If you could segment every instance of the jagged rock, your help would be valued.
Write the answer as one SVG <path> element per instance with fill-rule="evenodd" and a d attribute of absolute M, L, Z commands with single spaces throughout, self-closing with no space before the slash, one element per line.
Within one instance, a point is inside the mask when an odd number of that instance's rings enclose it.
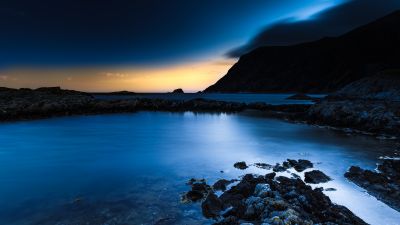
<path fill-rule="evenodd" d="M 265 177 L 267 180 L 271 180 L 275 178 L 276 174 L 275 172 L 271 172 L 273 173 L 269 173 L 265 175 Z"/>
<path fill-rule="evenodd" d="M 338 189 L 332 188 L 328 188 L 324 189 L 324 191 L 336 191 Z"/>
<path fill-rule="evenodd" d="M 204 199 L 212 189 L 211 188 L 206 182 L 204 179 L 195 179 L 193 178 L 189 180 L 187 184 L 191 186 L 191 190 L 184 194 L 181 198 L 182 202 L 196 202 Z"/>
<path fill-rule="evenodd" d="M 202 208 L 203 215 L 207 218 L 211 218 L 215 219 L 219 217 L 220 212 L 222 211 L 223 207 L 222 201 L 212 192 L 210 192 L 201 206 Z"/>
<path fill-rule="evenodd" d="M 236 162 L 234 165 L 234 167 L 238 169 L 243 170 L 247 169 L 248 167 L 246 163 L 247 162 L 241 161 L 243 162 Z"/>
<path fill-rule="evenodd" d="M 357 166 L 353 166 L 345 173 L 345 177 L 361 187 L 367 190 L 368 193 L 374 196 L 387 204 L 396 210 L 400 212 L 400 160 L 390 159 L 385 159 L 382 163 L 378 165 L 379 173 L 374 171 L 364 170 Z"/>
<path fill-rule="evenodd" d="M 227 186 L 228 185 L 234 182 L 236 180 L 231 180 L 222 179 L 218 180 L 215 184 L 214 182 L 213 188 L 214 190 L 218 190 L 225 191 Z"/>
<path fill-rule="evenodd" d="M 272 167 L 272 166 L 266 163 L 255 163 L 254 166 L 258 167 L 256 168 L 267 169 L 271 169 Z"/>
<path fill-rule="evenodd" d="M 276 172 L 282 172 L 286 171 L 287 167 L 286 169 L 283 165 L 282 167 L 278 162 L 274 167 L 273 165 L 273 171 Z"/>
<path fill-rule="evenodd" d="M 268 196 L 270 191 L 271 191 L 271 189 L 269 185 L 270 184 L 264 184 L 260 183 L 262 184 L 257 184 L 255 188 L 254 195 L 255 193 L 255 196 L 264 198 Z"/>
<path fill-rule="evenodd" d="M 244 216 L 247 220 L 251 220 L 256 219 L 261 215 L 265 207 L 264 200 L 260 197 L 251 196 L 245 200 L 245 204 L 246 210 L 244 214 Z"/>
<path fill-rule="evenodd" d="M 194 202 L 198 201 L 204 198 L 204 194 L 202 192 L 198 191 L 190 191 L 186 193 L 186 198 L 191 201 Z"/>
<path fill-rule="evenodd" d="M 322 172 L 318 170 L 312 170 L 314 171 L 307 172 L 303 175 L 305 175 L 305 182 L 308 183 L 318 184 L 319 183 L 325 183 L 331 180 L 331 178 L 330 177 L 326 175 Z"/>
<path fill-rule="evenodd" d="M 287 163 L 291 166 L 289 167 L 294 167 L 294 169 L 298 172 L 302 172 L 307 169 L 309 168 L 313 168 L 313 163 L 312 163 L 308 160 L 300 159 L 297 161 L 298 160 L 287 159 Z"/>
<path fill-rule="evenodd" d="M 345 207 L 332 203 L 328 197 L 324 195 L 321 188 L 313 189 L 307 185 L 300 179 L 294 179 L 282 176 L 275 177 L 275 173 L 271 173 L 264 176 L 260 176 L 249 174 L 245 174 L 237 185 L 233 185 L 230 189 L 226 191 L 218 198 L 212 191 L 202 205 L 203 213 L 207 218 L 212 218 L 216 219 L 216 225 L 236 225 L 249 223 L 254 224 L 332 224 L 365 225 L 366 223 L 356 216 Z M 225 211 L 222 215 L 222 211 Z"/>

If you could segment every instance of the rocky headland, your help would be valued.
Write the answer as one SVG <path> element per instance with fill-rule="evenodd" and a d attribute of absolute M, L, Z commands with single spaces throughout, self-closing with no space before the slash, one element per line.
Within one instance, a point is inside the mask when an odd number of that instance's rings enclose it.
<path fill-rule="evenodd" d="M 264 93 L 285 93 L 289 92 L 306 93 L 332 93 L 344 87 L 345 85 L 383 70 L 399 67 L 400 51 L 400 30 L 396 28 L 400 26 L 400 11 L 398 10 L 378 20 L 353 30 L 339 37 L 328 37 L 317 41 L 288 46 L 268 46 L 260 47 L 240 57 L 239 61 L 230 69 L 226 75 L 205 90 L 207 92 L 239 93 L 243 92 Z"/>

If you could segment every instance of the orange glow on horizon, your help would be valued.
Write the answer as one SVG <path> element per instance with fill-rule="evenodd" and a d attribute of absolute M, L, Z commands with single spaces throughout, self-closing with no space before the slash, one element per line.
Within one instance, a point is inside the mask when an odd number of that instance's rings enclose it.
<path fill-rule="evenodd" d="M 33 88 L 49 86 L 59 86 L 65 89 L 69 89 L 92 92 L 98 92 L 119 91 L 124 90 L 138 92 L 167 92 L 177 88 L 181 88 L 186 92 L 194 92 L 203 90 L 214 83 L 224 75 L 235 62 L 235 60 L 221 59 L 222 60 L 202 61 L 191 63 L 150 68 L 143 67 L 129 68 L 115 68 L 111 67 L 97 68 L 39 69 L 30 69 L 28 68 L 0 71 L 0 86 L 15 88 L 23 88 L 21 87 Z"/>

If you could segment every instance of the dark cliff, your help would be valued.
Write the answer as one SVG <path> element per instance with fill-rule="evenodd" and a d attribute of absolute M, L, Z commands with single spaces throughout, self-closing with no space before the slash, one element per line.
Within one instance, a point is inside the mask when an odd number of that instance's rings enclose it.
<path fill-rule="evenodd" d="M 397 11 L 376 21 L 356 29 L 339 37 L 322 39 L 317 41 L 291 46 L 267 46 L 256 49 L 242 56 L 238 62 L 229 70 L 227 74 L 215 84 L 207 88 L 204 92 L 293 92 L 314 93 L 333 92 L 358 79 L 375 74 L 380 71 L 387 69 L 400 68 L 400 22 L 400 11 Z"/>

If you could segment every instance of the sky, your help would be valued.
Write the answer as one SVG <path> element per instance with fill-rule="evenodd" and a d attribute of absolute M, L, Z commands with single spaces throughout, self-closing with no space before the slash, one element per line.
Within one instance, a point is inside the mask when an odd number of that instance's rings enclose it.
<path fill-rule="evenodd" d="M 226 74 L 229 68 L 237 61 L 239 56 L 259 46 L 281 44 L 288 45 L 343 33 L 359 25 L 369 22 L 394 10 L 400 8 L 399 1 L 391 0 L 217 0 L 112 0 L 57 0 L 3 0 L 0 4 L 0 86 L 19 88 L 23 87 L 60 86 L 64 88 L 86 91 L 109 91 L 126 90 L 140 92 L 164 92 L 179 88 L 192 92 L 204 89 Z"/>

